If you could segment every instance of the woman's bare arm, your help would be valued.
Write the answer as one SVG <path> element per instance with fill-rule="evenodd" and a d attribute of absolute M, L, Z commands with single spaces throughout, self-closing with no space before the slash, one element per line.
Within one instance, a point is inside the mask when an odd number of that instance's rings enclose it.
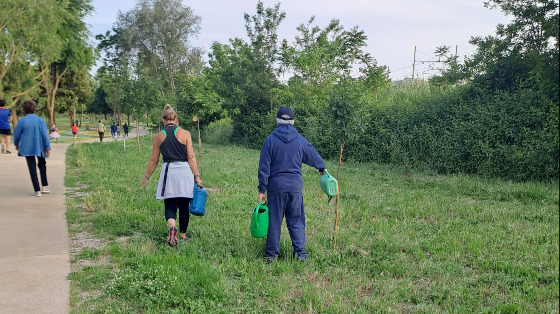
<path fill-rule="evenodd" d="M 146 185 L 149 178 L 155 170 L 156 167 L 159 161 L 160 150 L 160 146 L 162 142 L 161 137 L 162 133 L 160 132 L 154 136 L 152 148 L 152 153 L 150 158 L 148 162 L 147 168 L 143 178 L 141 182 L 142 187 L 145 188 Z"/>
<path fill-rule="evenodd" d="M 187 148 L 187 152 L 188 162 L 192 171 L 195 176 L 195 181 L 199 184 L 197 185 L 202 186 L 202 179 L 200 178 L 197 163 L 192 144 L 192 139 L 189 131 L 185 130 L 184 129 L 185 133 L 185 143 Z"/>

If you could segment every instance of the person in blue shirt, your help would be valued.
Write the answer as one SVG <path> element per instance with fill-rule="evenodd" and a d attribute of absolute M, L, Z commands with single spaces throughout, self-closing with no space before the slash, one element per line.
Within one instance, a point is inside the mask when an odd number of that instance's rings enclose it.
<path fill-rule="evenodd" d="M 277 113 L 277 128 L 265 139 L 261 152 L 258 173 L 258 201 L 267 203 L 269 210 L 269 227 L 265 249 L 265 260 L 269 262 L 273 261 L 279 256 L 279 245 L 282 221 L 285 215 L 287 227 L 292 241 L 293 256 L 301 261 L 306 261 L 305 240 L 305 215 L 302 191 L 303 187 L 302 168 L 302 162 L 319 170 L 319 174 L 323 176 L 326 165 L 316 149 L 294 128 L 294 113 L 290 107 L 281 107 Z"/>
<path fill-rule="evenodd" d="M 110 128 L 111 134 L 111 135 L 113 138 L 115 142 L 117 139 L 117 127 L 115 123 L 113 122 Z"/>
<path fill-rule="evenodd" d="M 0 125 L 1 147 L 2 149 L 0 153 L 10 154 L 11 152 L 9 151 L 11 130 L 10 122 L 12 121 L 11 113 L 9 109 L 5 108 L 5 100 L 0 98 Z"/>
<path fill-rule="evenodd" d="M 50 155 L 50 142 L 46 124 L 44 120 L 35 114 L 37 106 L 33 100 L 25 100 L 22 105 L 25 116 L 19 120 L 14 130 L 14 144 L 18 152 L 18 156 L 24 156 L 26 159 L 32 183 L 35 191 L 34 195 L 39 197 L 43 194 L 51 193 L 48 187 L 46 160 Z M 39 168 L 41 180 L 42 190 L 40 187 L 37 175 L 37 168 Z"/>

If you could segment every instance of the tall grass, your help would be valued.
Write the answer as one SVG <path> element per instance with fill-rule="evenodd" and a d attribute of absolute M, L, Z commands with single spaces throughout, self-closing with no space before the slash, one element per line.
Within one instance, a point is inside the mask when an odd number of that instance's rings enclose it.
<path fill-rule="evenodd" d="M 72 265 L 71 282 L 71 311 L 75 313 L 106 312 L 249 313 L 290 312 L 364 313 L 377 312 L 559 312 L 559 199 L 558 184 L 514 183 L 460 175 L 441 176 L 375 164 L 344 163 L 342 170 L 337 246 L 333 250 L 334 200 L 327 206 L 327 196 L 321 192 L 317 170 L 304 166 L 304 194 L 306 217 L 308 262 L 301 263 L 291 259 L 291 243 L 284 225 L 280 244 L 281 258 L 272 264 L 263 263 L 264 239 L 251 238 L 249 227 L 251 210 L 256 204 L 259 151 L 232 146 L 202 145 L 203 181 L 209 195 L 205 217 L 191 216 L 188 232 L 192 239 L 173 248 L 168 247 L 162 203 L 154 200 L 158 170 L 154 173 L 146 190 L 139 187 L 151 149 L 150 138 L 142 139 L 140 152 L 111 143 L 76 144 L 68 149 L 66 178 L 68 210 L 67 216 L 71 238 Z M 335 161 L 327 161 L 328 169 L 336 169 Z"/>

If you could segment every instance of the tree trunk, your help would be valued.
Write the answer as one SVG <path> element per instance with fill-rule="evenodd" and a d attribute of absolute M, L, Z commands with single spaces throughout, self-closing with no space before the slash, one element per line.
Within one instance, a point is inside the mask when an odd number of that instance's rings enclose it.
<path fill-rule="evenodd" d="M 139 123 L 137 118 L 136 125 L 136 138 L 138 151 L 140 151 L 140 147 L 139 134 Z"/>
<path fill-rule="evenodd" d="M 81 108 L 81 114 L 79 122 L 79 126 L 81 127 L 83 118 L 84 105 L 82 103 Z"/>
<path fill-rule="evenodd" d="M 67 71 L 68 68 L 66 68 L 58 75 L 58 67 L 53 68 L 54 82 L 51 82 L 51 76 L 46 74 L 50 71 L 45 71 L 44 81 L 46 97 L 47 99 L 46 107 L 48 115 L 49 125 L 56 124 L 55 117 L 55 102 L 56 96 L 59 86 L 60 81 L 62 77 Z"/>
<path fill-rule="evenodd" d="M 12 125 L 14 129 L 15 127 L 16 126 L 18 121 L 18 117 L 17 112 L 15 108 L 11 109 L 12 121 Z"/>

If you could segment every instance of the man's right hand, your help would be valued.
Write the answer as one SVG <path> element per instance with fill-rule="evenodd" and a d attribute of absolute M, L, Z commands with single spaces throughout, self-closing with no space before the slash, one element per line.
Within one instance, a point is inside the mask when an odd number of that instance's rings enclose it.
<path fill-rule="evenodd" d="M 260 203 L 262 200 L 264 204 L 265 203 L 267 202 L 266 197 L 267 196 L 263 193 L 259 193 L 258 196 L 258 202 Z"/>

